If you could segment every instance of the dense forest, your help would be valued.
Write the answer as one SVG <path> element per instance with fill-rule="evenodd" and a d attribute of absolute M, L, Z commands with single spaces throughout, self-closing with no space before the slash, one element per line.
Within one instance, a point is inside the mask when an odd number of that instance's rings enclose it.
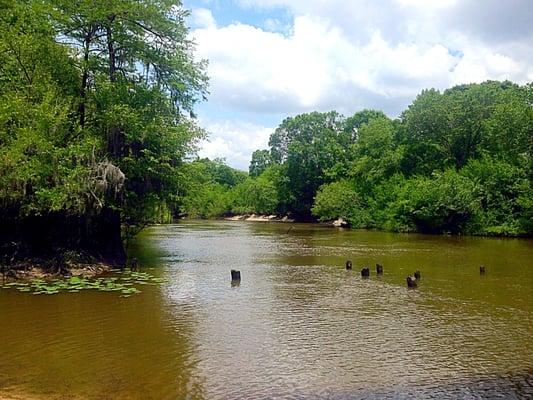
<path fill-rule="evenodd" d="M 460 85 L 442 92 L 432 89 L 422 91 L 398 119 L 390 119 L 381 111 L 363 110 L 347 118 L 334 111 L 324 113 L 314 112 L 285 119 L 270 137 L 269 150 L 258 150 L 253 153 L 248 177 L 224 165 L 221 161 L 198 160 L 186 166 L 190 180 L 181 207 L 188 216 L 205 218 L 244 213 L 287 214 L 304 221 L 316 219 L 324 221 L 342 218 L 355 228 L 373 228 L 396 231 L 488 235 L 531 235 L 533 231 L 533 158 L 533 84 L 521 86 L 508 82 L 489 81 L 481 84 Z"/>
<path fill-rule="evenodd" d="M 86 258 L 122 265 L 125 261 L 123 240 L 150 222 L 167 218 L 177 201 L 183 175 L 180 171 L 185 158 L 204 134 L 194 121 L 193 106 L 207 95 L 206 63 L 193 58 L 194 45 L 189 39 L 185 21 L 188 14 L 176 0 L 105 0 L 0 0 L 0 257 L 0 264 L 15 264 L 21 260 L 42 258 L 58 265 L 70 258 Z"/>

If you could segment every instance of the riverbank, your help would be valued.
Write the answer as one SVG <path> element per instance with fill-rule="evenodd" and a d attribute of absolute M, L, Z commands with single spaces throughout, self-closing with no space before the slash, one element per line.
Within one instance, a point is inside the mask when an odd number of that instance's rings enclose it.
<path fill-rule="evenodd" d="M 229 217 L 225 217 L 224 220 L 231 221 L 239 221 L 262 222 L 284 222 L 291 223 L 296 221 L 286 216 L 281 217 L 277 215 L 270 215 L 248 214 L 241 215 L 237 215 Z"/>
<path fill-rule="evenodd" d="M 59 277 L 70 277 L 74 276 L 87 278 L 91 278 L 110 271 L 114 268 L 109 265 L 101 263 L 81 264 L 68 264 L 53 268 L 45 267 L 28 263 L 22 263 L 20 264 L 5 266 L 0 266 L 2 273 L 1 277 L 7 282 L 20 280 L 47 279 Z"/>
<path fill-rule="evenodd" d="M 292 223 L 297 221 L 286 216 L 281 217 L 277 215 L 270 215 L 248 214 L 243 215 L 237 215 L 229 217 L 225 217 L 224 220 L 229 221 L 237 221 L 260 222 L 277 222 Z M 320 222 L 320 224 L 336 227 L 343 228 L 349 227 L 349 223 L 342 218 L 337 218 L 339 219 L 324 222 Z"/>

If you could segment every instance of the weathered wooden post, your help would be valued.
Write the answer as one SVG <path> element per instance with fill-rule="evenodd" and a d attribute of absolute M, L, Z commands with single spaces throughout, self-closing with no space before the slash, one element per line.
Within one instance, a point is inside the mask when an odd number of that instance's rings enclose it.
<path fill-rule="evenodd" d="M 361 269 L 361 276 L 364 278 L 366 278 L 370 276 L 370 269 L 368 267 Z"/>
<path fill-rule="evenodd" d="M 421 278 L 421 274 L 419 270 L 418 270 L 414 272 L 414 277 L 416 280 L 420 280 Z"/>
<path fill-rule="evenodd" d="M 406 279 L 408 288 L 416 288 L 417 286 L 417 282 L 416 278 L 412 277 L 413 276 L 408 276 Z"/>
<path fill-rule="evenodd" d="M 240 282 L 241 280 L 241 278 L 240 271 L 235 270 L 231 270 L 231 274 L 232 282 Z"/>
<path fill-rule="evenodd" d="M 481 274 L 485 274 L 486 272 L 486 267 L 482 265 L 479 267 L 480 273 Z"/>
<path fill-rule="evenodd" d="M 346 270 L 352 270 L 352 263 L 349 259 L 347 262 L 346 260 Z"/>
<path fill-rule="evenodd" d="M 131 270 L 133 271 L 137 271 L 138 267 L 138 262 L 137 258 L 133 257 L 135 258 L 132 258 L 131 263 Z"/>
<path fill-rule="evenodd" d="M 383 274 L 383 266 L 381 264 L 377 263 L 376 266 L 376 272 L 378 275 Z"/>

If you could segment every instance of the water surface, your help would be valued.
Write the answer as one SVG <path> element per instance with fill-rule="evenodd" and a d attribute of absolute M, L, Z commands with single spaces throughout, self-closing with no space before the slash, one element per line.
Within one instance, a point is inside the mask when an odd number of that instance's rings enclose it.
<path fill-rule="evenodd" d="M 341 230 L 317 225 L 237 222 L 187 222 L 149 228 L 140 235 L 130 251 L 148 272 L 168 280 L 160 286 L 144 286 L 142 294 L 122 299 L 115 293 L 87 292 L 60 294 L 46 297 L 0 289 L 0 397 L 22 393 L 49 399 L 267 399 L 496 398 L 531 398 L 533 394 L 533 240 L 405 235 L 378 232 Z M 405 276 L 419 269 L 423 276 L 417 290 L 406 289 Z M 243 278 L 239 286 L 230 283 L 230 269 L 239 269 Z M 371 278 L 362 280 L 359 272 L 363 266 L 371 266 Z M 375 276 L 375 262 L 385 265 L 383 276 Z M 344 264 L 347 259 L 353 260 L 354 269 L 346 272 Z M 478 274 L 481 263 L 488 269 L 485 275 Z"/>

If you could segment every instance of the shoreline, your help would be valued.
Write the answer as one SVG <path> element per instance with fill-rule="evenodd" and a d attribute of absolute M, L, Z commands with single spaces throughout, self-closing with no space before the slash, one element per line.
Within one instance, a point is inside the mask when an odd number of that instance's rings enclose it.
<path fill-rule="evenodd" d="M 203 218 L 194 218 L 182 217 L 178 220 L 201 221 L 217 220 L 224 221 L 266 222 L 300 223 L 303 224 L 316 224 L 324 226 L 342 228 L 350 230 L 357 230 L 374 231 L 398 234 L 412 234 L 427 235 L 441 237 L 461 237 L 482 238 L 505 239 L 533 239 L 533 235 L 520 234 L 518 235 L 504 235 L 472 233 L 456 233 L 444 232 L 440 233 L 432 232 L 424 232 L 413 230 L 399 231 L 382 229 L 375 227 L 352 227 L 349 222 L 341 218 L 335 220 L 321 221 L 298 221 L 287 216 L 281 217 L 277 215 L 243 214 L 227 217 L 220 217 L 201 219 Z"/>
<path fill-rule="evenodd" d="M 44 279 L 76 277 L 92 278 L 110 271 L 115 268 L 105 263 L 79 264 L 66 265 L 55 272 L 38 265 L 33 265 L 30 263 L 25 263 L 12 266 L 0 266 L 5 270 L 0 276 L 4 281 L 29 281 L 35 279 Z"/>
<path fill-rule="evenodd" d="M 262 222 L 278 222 L 291 223 L 296 222 L 295 219 L 291 219 L 286 215 L 282 217 L 275 215 L 245 214 L 237 215 L 223 218 L 223 220 L 230 221 L 239 221 Z"/>

